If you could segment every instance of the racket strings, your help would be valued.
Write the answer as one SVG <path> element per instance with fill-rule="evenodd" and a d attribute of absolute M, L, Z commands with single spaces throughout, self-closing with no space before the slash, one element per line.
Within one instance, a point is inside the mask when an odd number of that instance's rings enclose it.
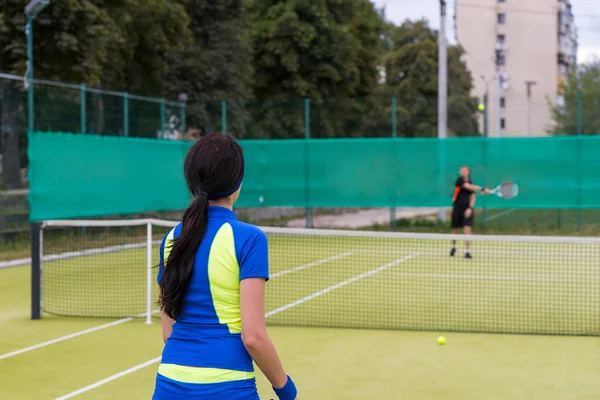
<path fill-rule="evenodd" d="M 501 185 L 499 192 L 502 197 L 508 199 L 513 198 L 517 196 L 519 190 L 517 185 L 513 183 L 506 183 Z"/>

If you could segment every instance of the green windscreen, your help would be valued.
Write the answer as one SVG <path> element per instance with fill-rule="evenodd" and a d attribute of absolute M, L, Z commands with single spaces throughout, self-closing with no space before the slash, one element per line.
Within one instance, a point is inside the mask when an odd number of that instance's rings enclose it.
<path fill-rule="evenodd" d="M 600 137 L 487 138 L 414 139 L 395 138 L 383 139 L 244 140 L 240 142 L 244 149 L 246 160 L 246 175 L 238 207 L 292 206 L 297 207 L 444 207 L 449 206 L 458 169 L 463 164 L 471 165 L 473 182 L 490 188 L 505 181 L 513 181 L 520 186 L 520 195 L 511 201 L 487 195 L 482 201 L 489 208 L 600 208 Z M 189 200 L 182 172 L 183 159 L 190 143 L 184 142 L 101 136 L 48 133 L 34 133 L 29 136 L 31 220 L 122 214 L 185 208 Z"/>
<path fill-rule="evenodd" d="M 77 135 L 54 133 L 34 133 L 29 135 L 29 144 L 30 220 L 71 218 L 134 213 L 184 208 L 188 200 L 183 173 L 183 162 L 189 143 L 158 140 L 88 135 Z"/>

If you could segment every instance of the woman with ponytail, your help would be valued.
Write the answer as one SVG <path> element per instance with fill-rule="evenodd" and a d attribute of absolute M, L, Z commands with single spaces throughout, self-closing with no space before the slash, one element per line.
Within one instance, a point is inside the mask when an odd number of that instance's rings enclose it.
<path fill-rule="evenodd" d="M 267 239 L 264 233 L 256 227 L 237 221 L 232 209 L 239 195 L 244 173 L 244 160 L 241 148 L 231 136 L 218 133 L 210 133 L 200 138 L 190 149 L 185 159 L 184 170 L 188 188 L 194 199 L 185 212 L 182 222 L 165 236 L 160 247 L 159 275 L 161 320 L 165 345 L 157 376 L 153 400 L 197 399 L 202 400 L 258 400 L 253 368 L 253 360 L 271 383 L 280 400 L 295 400 L 297 393 L 294 383 L 286 374 L 265 328 L 264 293 L 265 283 L 268 279 L 268 260 Z"/>

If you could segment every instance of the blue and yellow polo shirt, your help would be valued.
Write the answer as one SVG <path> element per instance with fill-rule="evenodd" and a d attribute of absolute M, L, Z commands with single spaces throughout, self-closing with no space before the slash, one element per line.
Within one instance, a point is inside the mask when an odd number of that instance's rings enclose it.
<path fill-rule="evenodd" d="M 268 252 L 266 235 L 257 227 L 237 221 L 235 215 L 232 211 L 222 207 L 210 206 L 208 212 L 208 226 L 206 234 L 196 254 L 193 275 L 186 292 L 183 307 L 163 350 L 162 360 L 158 373 L 163 376 L 176 381 L 188 383 L 219 383 L 236 381 L 254 378 L 252 359 L 241 341 L 240 281 L 249 278 L 261 278 L 268 279 Z M 168 257 L 173 241 L 180 234 L 182 226 L 179 224 L 165 236 L 160 247 L 160 264 L 158 278 L 159 284 Z"/>

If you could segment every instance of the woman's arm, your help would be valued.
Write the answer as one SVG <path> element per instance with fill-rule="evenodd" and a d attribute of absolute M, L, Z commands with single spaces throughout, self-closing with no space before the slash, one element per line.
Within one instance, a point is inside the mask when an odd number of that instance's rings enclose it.
<path fill-rule="evenodd" d="M 465 217 L 468 218 L 472 216 L 473 214 L 473 210 L 476 200 L 476 194 L 472 192 L 469 198 L 469 208 L 465 210 Z"/>
<path fill-rule="evenodd" d="M 174 322 L 161 308 L 160 314 L 163 340 L 165 344 L 167 340 L 170 336 L 172 332 L 172 327 L 174 323 Z"/>
<path fill-rule="evenodd" d="M 240 286 L 242 329 L 242 340 L 246 348 L 257 365 L 267 378 L 275 389 L 283 388 L 288 382 L 288 378 L 284 370 L 276 350 L 268 335 L 265 324 L 264 298 L 265 284 L 265 279 L 259 278 L 249 278 L 241 281 Z"/>

